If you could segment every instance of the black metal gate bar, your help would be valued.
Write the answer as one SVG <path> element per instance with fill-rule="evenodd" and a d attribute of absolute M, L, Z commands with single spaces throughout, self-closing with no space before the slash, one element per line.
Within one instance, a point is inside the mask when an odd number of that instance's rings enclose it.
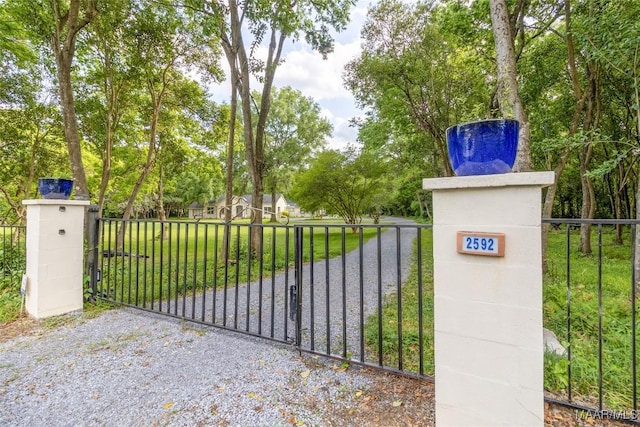
<path fill-rule="evenodd" d="M 631 235 L 633 236 L 633 240 L 631 254 L 632 273 L 631 276 L 631 307 L 632 329 L 631 339 L 632 361 L 632 379 L 633 383 L 632 387 L 633 401 L 633 408 L 634 412 L 638 412 L 637 381 L 637 367 L 636 362 L 637 358 L 636 335 L 636 281 L 637 279 L 635 266 L 636 248 L 640 242 L 636 242 L 637 234 L 636 235 L 637 228 L 637 224 L 631 224 Z"/>
<path fill-rule="evenodd" d="M 376 239 L 376 245 L 377 251 L 376 258 L 377 280 L 377 317 L 378 315 L 377 324 L 377 329 L 378 337 L 377 341 L 378 361 L 378 366 L 380 367 L 384 366 L 384 361 L 383 342 L 382 338 L 383 334 L 383 303 L 384 303 L 382 283 L 382 240 L 381 238 L 382 230 L 377 228 Z"/>
<path fill-rule="evenodd" d="M 291 295 L 295 298 L 292 298 L 291 303 L 292 308 L 295 308 L 295 323 L 296 327 L 295 344 L 298 348 L 301 344 L 302 339 L 301 336 L 302 310 L 302 286 L 303 256 L 304 230 L 300 227 L 295 227 L 295 286 Z"/>
<path fill-rule="evenodd" d="M 359 290 L 359 308 L 358 312 L 359 316 L 359 357 L 361 362 L 365 362 L 365 350 L 364 327 L 364 258 L 363 247 L 364 243 L 363 238 L 363 228 L 358 228 L 358 266 L 359 278 L 358 282 Z M 326 286 L 329 287 L 329 283 L 327 282 Z M 326 302 L 327 306 L 330 303 Z M 328 318 L 326 323 L 329 323 Z"/>
<path fill-rule="evenodd" d="M 423 297 L 418 297 L 418 323 L 419 327 L 418 331 L 419 347 L 419 375 L 425 375 L 424 364 L 425 353 L 424 352 L 424 340 Z M 418 295 L 423 296 L 423 262 L 417 262 L 417 277 Z M 416 251 L 418 260 L 422 260 L 422 228 L 417 228 L 417 240 Z"/>
<path fill-rule="evenodd" d="M 572 355 L 571 332 L 571 259 L 569 255 L 571 252 L 571 238 L 570 227 L 566 226 L 566 255 L 567 253 L 566 262 L 566 296 L 567 318 L 567 352 L 568 362 L 567 366 L 568 382 L 568 398 L 570 402 L 573 399 L 572 392 Z"/>
<path fill-rule="evenodd" d="M 598 269 L 597 273 L 598 305 L 598 404 L 599 409 L 603 410 L 603 364 L 602 366 L 603 356 L 602 326 L 603 318 L 602 279 L 602 224 L 598 224 Z"/>
<path fill-rule="evenodd" d="M 329 272 L 329 262 L 330 258 L 329 253 L 329 227 L 325 225 L 324 232 L 324 241 L 325 249 L 324 247 L 325 277 L 325 283 L 329 283 L 330 279 Z M 326 348 L 325 353 L 330 354 L 331 352 L 331 327 L 330 322 L 326 322 Z M 327 319 L 331 318 L 331 311 L 330 304 L 325 304 L 325 316 Z M 326 301 L 329 301 L 331 296 L 330 287 L 326 285 L 325 290 L 325 297 Z"/>

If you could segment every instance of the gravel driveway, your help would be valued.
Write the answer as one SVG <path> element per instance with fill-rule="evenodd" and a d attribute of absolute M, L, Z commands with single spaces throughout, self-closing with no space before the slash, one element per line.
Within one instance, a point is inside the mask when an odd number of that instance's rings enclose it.
<path fill-rule="evenodd" d="M 110 310 L 91 320 L 81 315 L 64 325 L 34 335 L 21 337 L 0 344 L 0 426 L 140 426 L 163 425 L 182 426 L 207 425 L 248 426 L 323 425 L 325 403 L 335 404 L 335 409 L 352 405 L 356 395 L 372 386 L 371 378 L 353 369 L 345 370 L 318 363 L 310 369 L 308 356 L 304 359 L 293 349 L 220 330 L 195 328 L 175 320 L 128 309 Z"/>

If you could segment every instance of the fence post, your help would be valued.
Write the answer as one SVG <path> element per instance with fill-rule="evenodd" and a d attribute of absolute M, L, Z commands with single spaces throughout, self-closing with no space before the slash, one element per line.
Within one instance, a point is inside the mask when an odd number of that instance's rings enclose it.
<path fill-rule="evenodd" d="M 87 207 L 87 210 L 85 228 L 87 247 L 87 255 L 85 258 L 85 273 L 89 278 L 93 301 L 97 295 L 98 269 L 98 256 L 99 234 L 99 216 L 98 205 L 92 204 Z"/>
<path fill-rule="evenodd" d="M 436 425 L 543 426 L 544 420 L 541 237 L 541 188 L 554 182 L 553 171 L 427 179 L 423 180 L 423 188 L 433 190 L 434 292 L 434 324 Z"/>

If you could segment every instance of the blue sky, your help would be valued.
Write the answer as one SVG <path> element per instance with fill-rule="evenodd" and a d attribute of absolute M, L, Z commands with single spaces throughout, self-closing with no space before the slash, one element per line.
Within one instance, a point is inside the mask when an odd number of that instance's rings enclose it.
<path fill-rule="evenodd" d="M 360 29 L 365 21 L 367 9 L 371 0 L 359 0 L 351 11 L 351 20 L 347 29 L 335 36 L 334 52 L 324 61 L 320 54 L 311 50 L 310 46 L 302 40 L 294 43 L 289 39 L 283 51 L 284 62 L 277 68 L 274 86 L 278 88 L 288 86 L 301 91 L 303 95 L 313 98 L 320 106 L 323 114 L 333 125 L 334 131 L 329 143 L 330 148 L 344 148 L 347 144 L 356 142 L 357 133 L 356 129 L 349 127 L 349 119 L 363 114 L 356 108 L 353 98 L 348 90 L 343 87 L 342 76 L 344 67 L 349 61 L 357 57 L 360 52 Z M 219 101 L 229 99 L 229 88 L 228 83 L 209 88 L 214 98 Z M 252 85 L 252 89 L 259 89 L 258 83 L 254 81 Z"/>

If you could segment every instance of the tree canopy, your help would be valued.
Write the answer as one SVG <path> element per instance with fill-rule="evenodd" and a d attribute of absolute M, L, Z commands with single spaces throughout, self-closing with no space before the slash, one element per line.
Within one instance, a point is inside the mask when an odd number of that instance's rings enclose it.
<path fill-rule="evenodd" d="M 372 211 L 414 216 L 424 212 L 421 178 L 452 175 L 446 147 L 446 128 L 460 122 L 517 114 L 507 105 L 515 87 L 529 123 L 531 169 L 556 171 L 556 184 L 546 191 L 543 216 L 634 218 L 640 216 L 640 107 L 640 34 L 638 1 L 567 0 L 560 2 L 517 2 L 497 0 L 428 0 L 413 2 L 382 0 L 370 6 L 361 32 L 362 50 L 344 69 L 343 81 L 365 113 L 352 121 L 359 131 L 355 150 L 325 150 L 332 128 L 315 101 L 302 91 L 273 87 L 285 42 L 305 42 L 320 55 L 331 55 L 335 34 L 346 27 L 353 0 L 284 3 L 195 0 L 158 2 L 147 0 L 4 0 L 0 8 L 0 213 L 5 222 L 20 221 L 24 215 L 19 201 L 36 195 L 36 181 L 39 176 L 73 176 L 77 194 L 88 192 L 105 215 L 146 216 L 184 215 L 191 202 L 204 203 L 225 194 L 253 193 L 255 203 L 261 203 L 263 192 L 280 193 L 310 210 L 323 209 L 339 214 L 352 223 Z M 352 207 L 344 200 L 319 200 L 316 184 L 326 189 L 337 183 L 351 183 Z M 228 103 L 214 102 L 207 93 L 225 77 L 232 84 Z M 580 245 L 585 253 L 591 250 L 587 226 Z M 372 181 L 378 191 L 365 194 Z M 267 55 L 256 55 L 260 44 Z M 337 172 L 351 172 L 351 180 Z"/>

